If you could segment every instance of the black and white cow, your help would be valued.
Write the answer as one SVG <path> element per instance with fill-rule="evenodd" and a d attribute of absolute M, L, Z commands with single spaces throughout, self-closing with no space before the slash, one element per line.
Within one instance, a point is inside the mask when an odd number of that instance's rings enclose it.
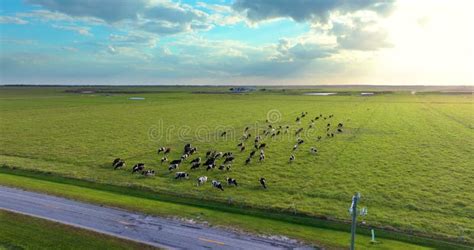
<path fill-rule="evenodd" d="M 145 164 L 143 163 L 138 163 L 134 165 L 132 169 L 132 174 L 136 172 L 139 172 L 143 170 L 145 166 Z"/>
<path fill-rule="evenodd" d="M 125 167 L 125 161 L 119 158 L 118 158 L 119 160 L 117 161 L 115 159 L 113 165 L 114 169 L 114 170 L 120 168 Z"/>
<path fill-rule="evenodd" d="M 189 178 L 189 174 L 185 172 L 176 172 L 175 177 L 175 179 L 183 179 L 183 178 L 187 179 Z"/>
<path fill-rule="evenodd" d="M 210 163 L 212 164 L 207 165 L 206 171 L 214 169 L 216 165 L 215 163 Z"/>
<path fill-rule="evenodd" d="M 169 163 L 172 164 L 178 164 L 178 165 L 182 163 L 183 159 L 181 157 L 180 159 L 174 160 Z"/>
<path fill-rule="evenodd" d="M 291 153 L 289 160 L 290 163 L 294 161 L 295 160 L 295 156 L 292 154 Z"/>
<path fill-rule="evenodd" d="M 114 160 L 112 164 L 112 166 L 115 166 L 120 160 L 121 162 L 121 158 L 118 158 L 114 159 Z"/>
<path fill-rule="evenodd" d="M 189 163 L 192 164 L 197 163 L 201 163 L 201 157 L 198 157 L 194 159 Z"/>
<path fill-rule="evenodd" d="M 157 154 L 161 154 L 160 153 L 165 151 L 167 149 L 164 147 L 159 147 L 157 151 Z"/>
<path fill-rule="evenodd" d="M 228 184 L 229 185 L 233 185 L 238 186 L 238 184 L 236 180 L 237 179 L 232 178 L 228 178 L 226 179 Z"/>
<path fill-rule="evenodd" d="M 143 172 L 142 170 L 142 175 L 145 176 L 153 176 L 155 175 L 155 171 L 153 170 L 144 170 Z"/>
<path fill-rule="evenodd" d="M 223 187 L 221 183 L 222 182 L 220 182 L 216 180 L 212 180 L 212 186 L 216 188 L 222 190 L 220 191 L 224 191 Z"/>
<path fill-rule="evenodd" d="M 199 168 L 201 164 L 199 162 L 195 162 L 191 164 L 191 169 L 190 167 L 191 170 Z"/>
<path fill-rule="evenodd" d="M 260 183 L 264 189 L 267 189 L 266 183 L 266 179 L 262 177 L 259 179 L 259 181 Z"/>
<path fill-rule="evenodd" d="M 168 168 L 168 169 L 170 172 L 178 168 L 179 166 L 179 164 L 170 164 Z"/>
<path fill-rule="evenodd" d="M 161 160 L 161 164 L 163 164 L 163 163 L 168 161 L 168 159 L 165 155 L 165 157 L 162 157 Z"/>
<path fill-rule="evenodd" d="M 262 151 L 260 154 L 259 161 L 263 161 L 265 159 L 265 155 Z"/>
<path fill-rule="evenodd" d="M 207 176 L 202 176 L 197 179 L 197 184 L 198 186 L 202 185 L 207 182 L 208 178 Z"/>
<path fill-rule="evenodd" d="M 246 165 L 250 164 L 251 160 L 251 159 L 252 158 L 248 157 L 245 162 L 245 166 Z"/>
<path fill-rule="evenodd" d="M 233 162 L 234 158 L 233 156 L 229 156 L 225 158 L 224 163 L 225 164 Z"/>
<path fill-rule="evenodd" d="M 311 147 L 310 149 L 310 153 L 314 154 L 318 152 L 318 151 L 316 147 Z"/>
<path fill-rule="evenodd" d="M 256 151 L 254 150 L 253 149 L 250 153 L 249 158 L 251 158 L 255 155 Z"/>

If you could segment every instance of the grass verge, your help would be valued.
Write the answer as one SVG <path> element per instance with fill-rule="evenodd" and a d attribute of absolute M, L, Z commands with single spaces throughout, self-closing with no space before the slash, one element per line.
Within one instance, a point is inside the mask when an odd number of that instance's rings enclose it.
<path fill-rule="evenodd" d="M 102 234 L 57 223 L 46 220 L 0 210 L 0 249 L 91 249 L 155 249 L 146 245 L 109 236 Z"/>

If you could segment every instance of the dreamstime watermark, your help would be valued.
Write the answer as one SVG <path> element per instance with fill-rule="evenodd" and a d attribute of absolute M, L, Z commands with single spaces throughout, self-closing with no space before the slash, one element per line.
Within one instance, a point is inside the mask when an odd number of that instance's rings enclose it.
<path fill-rule="evenodd" d="M 149 128 L 148 135 L 149 140 L 159 143 L 165 144 L 177 142 L 188 143 L 192 142 L 207 143 L 230 141 L 246 141 L 248 145 L 253 143 L 257 135 L 261 140 L 266 141 L 270 140 L 275 141 L 294 141 L 298 138 L 318 138 L 314 135 L 318 134 L 320 137 L 326 136 L 323 124 L 316 125 L 312 122 L 305 125 L 289 120 L 285 121 L 280 111 L 276 109 L 272 109 L 267 112 L 265 120 L 257 121 L 252 124 L 241 124 L 240 126 L 210 125 L 199 125 L 194 127 L 187 125 L 177 126 L 172 124 L 168 125 L 162 120 L 160 120 Z"/>
<path fill-rule="evenodd" d="M 268 111 L 266 116 L 269 123 L 277 123 L 281 121 L 282 119 L 282 115 L 280 111 L 276 109 L 271 109 L 273 110 Z"/>

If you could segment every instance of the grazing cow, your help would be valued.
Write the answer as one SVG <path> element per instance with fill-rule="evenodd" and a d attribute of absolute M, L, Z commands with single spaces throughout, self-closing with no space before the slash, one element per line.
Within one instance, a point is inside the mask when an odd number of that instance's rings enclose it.
<path fill-rule="evenodd" d="M 175 177 L 175 179 L 180 179 L 184 178 L 187 179 L 189 178 L 189 174 L 185 172 L 176 172 Z"/>
<path fill-rule="evenodd" d="M 167 162 L 168 160 L 168 158 L 166 157 L 162 157 L 161 160 L 161 164 L 163 164 L 163 162 Z"/>
<path fill-rule="evenodd" d="M 193 163 L 192 164 L 190 170 L 191 168 L 191 170 L 199 168 L 201 164 L 200 162 L 195 162 Z"/>
<path fill-rule="evenodd" d="M 329 124 L 328 122 L 327 127 L 330 127 L 330 123 Z"/>
<path fill-rule="evenodd" d="M 306 116 L 307 115 L 303 112 L 301 116 L 302 118 Z"/>
<path fill-rule="evenodd" d="M 215 158 L 208 158 L 203 165 L 208 165 L 216 163 L 215 162 Z"/>
<path fill-rule="evenodd" d="M 216 188 L 222 190 L 220 191 L 224 191 L 223 187 L 221 183 L 222 182 L 220 182 L 216 180 L 212 180 L 212 186 Z"/>
<path fill-rule="evenodd" d="M 296 120 L 297 123 L 301 122 L 300 121 L 300 117 L 297 117 Z"/>
<path fill-rule="evenodd" d="M 221 133 L 221 137 L 223 137 L 228 133 L 225 131 Z"/>
<path fill-rule="evenodd" d="M 243 142 L 239 142 L 241 143 L 237 144 L 237 147 L 241 147 L 245 145 L 244 144 Z"/>
<path fill-rule="evenodd" d="M 180 159 L 171 161 L 170 164 L 178 164 L 178 165 L 182 163 L 183 159 L 181 157 Z"/>
<path fill-rule="evenodd" d="M 314 154 L 317 153 L 317 149 L 315 147 L 311 147 L 310 149 L 310 153 Z"/>
<path fill-rule="evenodd" d="M 201 157 L 198 157 L 194 159 L 189 163 L 192 164 L 197 163 L 201 163 Z"/>
<path fill-rule="evenodd" d="M 213 170 L 211 169 L 215 168 L 216 164 L 214 163 L 210 163 L 212 164 L 207 165 L 206 171 Z"/>
<path fill-rule="evenodd" d="M 240 152 L 244 151 L 245 150 L 245 146 L 243 146 L 240 148 Z"/>
<path fill-rule="evenodd" d="M 342 133 L 344 131 L 340 128 L 339 128 L 336 130 L 340 133 Z"/>
<path fill-rule="evenodd" d="M 339 123 L 338 126 L 340 128 L 344 127 L 343 126 L 343 123 Z"/>
<path fill-rule="evenodd" d="M 236 180 L 237 179 L 230 178 L 225 179 L 227 180 L 228 185 L 233 185 L 238 186 L 238 184 Z"/>
<path fill-rule="evenodd" d="M 245 165 L 247 165 L 251 162 L 251 158 L 249 157 L 248 157 L 245 162 Z"/>
<path fill-rule="evenodd" d="M 308 128 L 310 129 L 314 127 L 312 126 L 315 124 L 311 123 Z"/>
<path fill-rule="evenodd" d="M 134 165 L 132 169 L 132 174 L 136 172 L 139 172 L 143 170 L 145 166 L 145 164 L 143 163 L 138 163 Z"/>
<path fill-rule="evenodd" d="M 114 159 L 114 160 L 112 164 L 112 166 L 115 166 L 120 160 L 121 162 L 121 158 L 118 158 Z"/>
<path fill-rule="evenodd" d="M 327 135 L 327 137 L 330 137 L 331 136 L 328 132 Z"/>
<path fill-rule="evenodd" d="M 159 147 L 157 151 L 157 154 L 161 154 L 159 153 L 164 152 L 166 148 L 164 147 Z"/>
<path fill-rule="evenodd" d="M 233 161 L 234 159 L 234 157 L 233 156 L 229 156 L 224 160 L 224 164 L 226 164 Z"/>
<path fill-rule="evenodd" d="M 294 145 L 292 150 L 295 151 L 298 147 L 299 144 L 296 144 Z"/>
<path fill-rule="evenodd" d="M 181 158 L 183 160 L 185 160 L 190 156 L 186 153 L 182 155 Z"/>
<path fill-rule="evenodd" d="M 295 136 L 299 134 L 303 131 L 303 128 L 299 128 L 295 133 Z"/>
<path fill-rule="evenodd" d="M 206 158 L 208 158 L 211 154 L 212 152 L 211 151 L 207 151 L 206 154 Z"/>
<path fill-rule="evenodd" d="M 259 142 L 261 138 L 260 136 L 256 136 L 254 142 L 255 144 L 259 143 Z"/>
<path fill-rule="evenodd" d="M 259 149 L 262 149 L 266 147 L 266 143 L 264 143 L 260 144 L 261 145 L 257 148 Z"/>
<path fill-rule="evenodd" d="M 224 170 L 226 166 L 224 165 L 226 164 L 220 164 L 220 165 L 218 169 L 220 170 Z"/>
<path fill-rule="evenodd" d="M 183 150 L 183 154 L 187 154 L 191 151 L 192 147 L 191 144 L 189 144 L 189 143 L 185 145 Z"/>
<path fill-rule="evenodd" d="M 295 160 L 295 156 L 292 154 L 291 153 L 289 160 L 290 163 L 294 161 Z"/>
<path fill-rule="evenodd" d="M 255 155 L 256 151 L 254 150 L 253 149 L 250 153 L 249 158 L 253 157 Z"/>
<path fill-rule="evenodd" d="M 207 176 L 202 176 L 197 179 L 197 184 L 198 186 L 202 185 L 207 182 L 207 178 L 208 180 Z"/>
<path fill-rule="evenodd" d="M 300 145 L 300 144 L 304 143 L 304 140 L 300 138 L 297 139 L 297 144 Z"/>
<path fill-rule="evenodd" d="M 319 119 L 318 115 L 316 118 L 315 116 L 315 120 L 319 120 Z"/>
<path fill-rule="evenodd" d="M 247 132 L 249 129 L 248 125 L 244 130 L 244 132 Z"/>
<path fill-rule="evenodd" d="M 334 133 L 331 133 L 331 137 L 334 137 Z"/>
<path fill-rule="evenodd" d="M 171 149 L 171 147 L 170 149 L 169 147 L 165 149 L 164 153 L 165 155 L 170 153 Z"/>
<path fill-rule="evenodd" d="M 218 152 L 214 154 L 213 158 L 217 159 L 219 157 L 223 156 L 223 153 L 222 152 Z"/>
<path fill-rule="evenodd" d="M 279 135 L 281 132 L 279 129 L 276 134 L 277 135 Z"/>
<path fill-rule="evenodd" d="M 193 153 L 197 152 L 197 147 L 192 147 L 189 152 L 190 155 L 195 154 Z"/>
<path fill-rule="evenodd" d="M 259 181 L 260 183 L 264 189 L 267 189 L 266 183 L 266 179 L 262 177 L 259 179 Z"/>
<path fill-rule="evenodd" d="M 265 154 L 263 153 L 261 153 L 259 159 L 259 161 L 263 161 L 265 158 Z"/>
<path fill-rule="evenodd" d="M 124 161 L 120 159 L 119 161 L 114 164 L 114 170 L 120 168 L 124 167 L 125 166 L 125 162 Z"/>
<path fill-rule="evenodd" d="M 318 136 L 317 139 L 318 141 L 321 140 L 322 136 Z"/>
<path fill-rule="evenodd" d="M 170 164 L 168 168 L 168 169 L 170 172 L 178 168 L 179 166 L 179 164 Z"/>
<path fill-rule="evenodd" d="M 329 129 L 331 128 L 327 127 L 327 131 L 331 130 Z"/>
<path fill-rule="evenodd" d="M 142 171 L 142 175 L 145 176 L 155 176 L 155 171 L 153 170 L 144 170 L 146 171 Z"/>

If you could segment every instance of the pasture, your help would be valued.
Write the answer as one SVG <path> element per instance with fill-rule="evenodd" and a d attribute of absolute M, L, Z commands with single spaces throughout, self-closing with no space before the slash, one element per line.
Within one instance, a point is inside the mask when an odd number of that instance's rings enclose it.
<path fill-rule="evenodd" d="M 327 218 L 337 220 L 349 220 L 348 210 L 352 194 L 357 191 L 362 193 L 362 206 L 368 207 L 368 215 L 362 219 L 369 225 L 470 243 L 474 243 L 474 132 L 474 102 L 471 94 L 451 95 L 431 93 L 413 95 L 408 92 L 394 92 L 365 96 L 346 90 L 345 95 L 320 96 L 303 96 L 300 90 L 283 91 L 277 90 L 258 91 L 245 94 L 230 94 L 219 88 L 135 88 L 133 93 L 126 89 L 87 94 L 66 92 L 66 88 L 25 88 L 3 87 L 0 92 L 0 165 L 50 173 L 56 175 L 186 197 L 223 203 Z M 235 159 L 230 171 L 198 169 L 190 171 L 188 162 L 199 155 L 203 159 L 207 150 L 234 152 Z M 174 180 L 174 172 L 168 172 L 168 164 L 161 164 L 157 149 L 161 147 L 172 147 L 169 160 L 180 159 L 185 143 L 190 143 L 199 150 L 177 169 L 190 175 L 190 179 Z M 269 124 L 275 127 L 290 125 L 289 133 L 264 137 L 261 141 L 267 144 L 264 161 L 259 162 L 258 155 L 246 166 L 245 161 L 253 146 L 253 138 L 267 129 Z M 131 173 L 132 165 L 144 162 L 146 169 L 154 169 L 156 174 L 153 178 Z M 249 127 L 250 137 L 243 152 L 237 147 L 245 127 Z M 294 133 L 301 126 L 304 130 L 300 137 L 305 141 L 296 151 L 291 151 L 297 139 Z M 113 170 L 110 163 L 117 157 L 124 158 L 126 165 L 125 169 Z M 212 187 L 210 183 L 214 178 L 224 183 L 224 192 Z M 308 129 L 311 119 L 319 115 L 335 117 L 315 121 L 313 129 Z M 238 187 L 226 186 L 225 177 L 235 178 L 239 183 Z M 208 184 L 196 186 L 196 178 L 206 175 L 209 179 Z M 268 189 L 262 189 L 258 181 L 260 177 L 266 177 Z M 302 112 L 308 112 L 299 125 L 295 120 Z M 342 134 L 334 130 L 339 122 L 344 124 Z M 327 137 L 327 122 L 335 136 Z M 288 160 L 293 152 L 296 160 L 290 164 Z M 318 153 L 312 154 L 309 147 L 317 147 Z M 143 100 L 130 100 L 129 97 L 143 97 Z"/>

